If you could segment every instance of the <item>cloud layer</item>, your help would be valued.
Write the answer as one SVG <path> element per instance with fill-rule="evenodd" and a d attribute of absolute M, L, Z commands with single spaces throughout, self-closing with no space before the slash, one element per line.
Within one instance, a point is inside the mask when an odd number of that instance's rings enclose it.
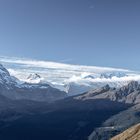
<path fill-rule="evenodd" d="M 9 70 L 10 74 L 18 78 L 23 81 L 27 81 L 27 77 L 31 74 L 36 73 L 40 75 L 44 81 L 49 82 L 55 84 L 62 85 L 66 83 L 69 83 L 74 82 L 78 84 L 84 84 L 105 83 L 125 83 L 129 81 L 135 80 L 138 81 L 140 80 L 140 76 L 138 72 L 134 72 L 129 70 L 122 69 L 108 68 L 103 67 L 87 66 L 76 65 L 72 65 L 61 63 L 52 62 L 46 61 L 42 61 L 27 59 L 16 58 L 6 57 L 0 57 L 0 63 L 1 63 Z M 115 75 L 110 78 L 100 78 L 101 74 L 106 73 L 124 73 L 126 74 L 122 77 L 119 77 L 115 76 Z"/>

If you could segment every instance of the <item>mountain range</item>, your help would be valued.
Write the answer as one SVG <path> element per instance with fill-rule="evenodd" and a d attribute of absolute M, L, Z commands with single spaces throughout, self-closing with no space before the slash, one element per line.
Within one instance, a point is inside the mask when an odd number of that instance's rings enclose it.
<path fill-rule="evenodd" d="M 73 65 L 60 63 L 45 61 L 34 60 L 28 59 L 24 59 L 8 57 L 0 57 L 0 63 L 4 65 L 4 67 L 6 67 L 10 74 L 11 75 L 19 79 L 23 82 L 31 83 L 35 84 L 36 83 L 46 83 L 60 90 L 68 93 L 68 95 L 73 95 L 80 94 L 84 92 L 86 92 L 92 89 L 100 88 L 106 85 L 107 84 L 112 87 L 122 87 L 127 84 L 131 81 L 139 81 L 140 79 L 140 73 L 138 72 L 133 71 L 125 69 L 121 69 L 102 67 L 91 66 Z"/>
<path fill-rule="evenodd" d="M 13 59 L 11 63 L 5 60 L 0 67 L 0 139 L 5 140 L 30 140 L 32 139 L 37 140 L 41 139 L 44 140 L 48 139 L 53 140 L 59 139 L 64 140 L 108 140 L 132 126 L 140 122 L 140 94 L 139 73 L 128 70 L 105 68 L 82 66 L 78 66 L 62 64 L 53 64 L 53 67 L 45 66 L 51 62 L 41 63 L 45 67 L 42 74 L 39 66 L 35 67 L 33 61 L 34 68 L 29 65 L 26 73 L 27 64 L 22 65 L 21 69 L 19 60 L 15 60 L 17 64 L 12 69 Z M 46 79 L 45 75 L 45 71 L 51 73 Z M 25 63 L 25 59 L 24 61 L 21 63 Z M 57 75 L 53 75 L 54 72 Z M 56 76 L 56 78 L 52 77 Z"/>
<path fill-rule="evenodd" d="M 10 75 L 7 69 L 5 69 L 1 64 L 0 67 L 0 94 L 5 96 L 11 99 L 18 99 L 16 100 L 23 99 L 39 101 L 46 101 L 50 102 L 55 100 L 64 98 L 66 95 L 66 93 L 57 89 L 52 87 L 49 85 L 45 83 L 29 83 L 23 82 L 18 79 L 17 78 Z"/>

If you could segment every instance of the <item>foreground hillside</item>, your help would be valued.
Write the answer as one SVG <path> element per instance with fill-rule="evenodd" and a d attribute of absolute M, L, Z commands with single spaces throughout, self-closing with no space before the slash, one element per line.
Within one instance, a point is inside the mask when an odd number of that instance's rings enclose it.
<path fill-rule="evenodd" d="M 134 126 L 125 131 L 117 136 L 111 139 L 112 140 L 140 140 L 140 124 L 138 124 Z"/>

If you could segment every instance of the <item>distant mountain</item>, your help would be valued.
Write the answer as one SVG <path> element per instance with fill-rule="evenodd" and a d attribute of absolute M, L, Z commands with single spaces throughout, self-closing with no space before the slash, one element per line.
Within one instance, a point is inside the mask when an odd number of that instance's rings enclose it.
<path fill-rule="evenodd" d="M 126 85 L 131 81 L 140 81 L 140 73 L 138 72 L 133 71 L 124 69 L 110 68 L 104 67 L 88 66 L 78 65 L 74 65 L 59 63 L 46 61 L 42 61 L 26 59 L 2 57 L 0 57 L 0 62 L 7 68 L 11 75 L 19 79 L 24 82 L 33 83 L 37 84 L 38 83 L 47 83 L 45 84 L 51 83 L 51 85 L 55 88 L 59 89 L 59 90 L 67 92 L 69 96 L 73 95 L 82 94 L 80 93 L 86 92 L 92 89 L 100 88 L 108 84 L 110 87 L 114 87 L 118 88 L 122 87 Z"/>
<path fill-rule="evenodd" d="M 5 84 L 14 84 L 12 85 L 16 84 L 16 82 L 15 79 L 17 79 L 11 76 L 10 75 L 7 69 L 5 68 L 0 64 L 0 83 L 4 85 Z"/>
<path fill-rule="evenodd" d="M 0 94 L 12 99 L 23 99 L 39 101 L 45 101 L 50 102 L 56 100 L 61 99 L 65 97 L 66 97 L 66 93 L 55 88 L 50 86 L 51 85 L 40 83 L 36 84 L 32 83 L 34 84 L 23 82 L 22 82 L 16 78 L 11 76 L 7 70 L 1 64 L 0 67 Z M 36 78 L 38 77 L 33 77 Z"/>
<path fill-rule="evenodd" d="M 121 78 L 122 77 L 126 77 L 128 75 L 124 72 L 108 72 L 106 73 L 101 73 L 100 78 L 103 78 L 110 79 L 114 77 Z"/>
<path fill-rule="evenodd" d="M 84 93 L 84 94 L 77 97 L 75 98 L 81 100 L 98 99 L 109 99 L 113 101 L 122 102 L 133 104 L 140 103 L 140 86 L 138 82 L 136 81 L 131 81 L 129 84 L 120 88 L 112 88 L 108 85 L 104 86 L 104 87 L 89 91 L 90 92 Z"/>
<path fill-rule="evenodd" d="M 33 73 L 35 74 L 31 74 L 26 78 L 29 80 L 36 80 L 41 79 L 41 76 L 39 74 Z"/>

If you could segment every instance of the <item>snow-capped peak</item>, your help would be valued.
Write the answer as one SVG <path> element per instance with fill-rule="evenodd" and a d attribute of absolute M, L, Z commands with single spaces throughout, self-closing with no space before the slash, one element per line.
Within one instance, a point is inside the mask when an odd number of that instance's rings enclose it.
<path fill-rule="evenodd" d="M 9 83 L 15 83 L 15 82 L 11 76 L 10 75 L 10 74 L 7 69 L 3 67 L 4 66 L 0 64 L 0 83 L 4 84 Z"/>
<path fill-rule="evenodd" d="M 27 78 L 26 82 L 31 83 L 41 83 L 39 82 L 43 81 L 43 79 L 39 74 L 35 73 L 31 74 L 30 74 Z"/>
<path fill-rule="evenodd" d="M 41 77 L 39 74 L 35 73 L 34 74 L 30 74 L 27 78 L 29 80 L 34 80 L 42 78 Z"/>
<path fill-rule="evenodd" d="M 123 72 L 121 72 L 115 71 L 117 72 L 112 72 L 102 73 L 100 76 L 100 78 L 104 78 L 111 79 L 112 77 L 116 77 L 119 78 L 127 76 L 127 74 Z"/>
<path fill-rule="evenodd" d="M 4 65 L 0 64 L 0 75 L 3 75 L 1 74 L 6 75 L 10 76 L 10 75 L 7 69 L 2 66 Z"/>
<path fill-rule="evenodd" d="M 133 80 L 138 81 L 140 81 L 140 73 L 128 70 L 123 69 L 109 68 L 91 66 L 73 65 L 44 61 L 32 60 L 16 58 L 12 58 L 0 57 L 0 60 L 9 71 L 11 75 L 17 77 L 21 81 L 29 83 L 51 83 L 53 87 L 55 87 L 65 91 L 74 91 L 78 92 L 78 90 L 82 89 L 82 92 L 86 90 L 86 91 L 90 89 L 97 88 L 105 85 L 108 84 L 112 87 L 115 86 L 115 87 L 122 86 Z"/>

